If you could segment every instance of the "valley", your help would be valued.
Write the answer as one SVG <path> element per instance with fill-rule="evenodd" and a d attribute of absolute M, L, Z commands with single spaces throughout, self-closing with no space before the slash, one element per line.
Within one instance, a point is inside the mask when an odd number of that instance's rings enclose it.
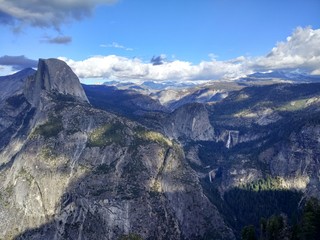
<path fill-rule="evenodd" d="M 81 85 L 79 79 L 67 64 L 57 59 L 40 59 L 37 70 L 27 69 L 10 76 L 0 78 L 0 222 L 0 239 L 125 239 L 130 236 L 142 239 L 241 239 L 242 230 L 249 225 L 253 225 L 259 236 L 260 220 L 282 215 L 290 226 L 301 216 L 308 199 L 320 199 L 320 84 L 317 79 L 303 78 L 294 80 L 295 76 L 284 77 L 279 73 L 269 76 L 258 74 L 236 81 L 194 85 L 166 86 L 149 82 L 143 85 Z M 284 233 L 290 239 L 290 230 Z"/>

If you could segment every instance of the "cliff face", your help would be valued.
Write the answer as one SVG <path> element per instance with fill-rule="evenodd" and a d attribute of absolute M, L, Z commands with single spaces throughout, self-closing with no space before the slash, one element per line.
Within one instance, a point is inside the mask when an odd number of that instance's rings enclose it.
<path fill-rule="evenodd" d="M 24 93 L 26 97 L 31 104 L 35 106 L 39 106 L 40 102 L 40 96 L 43 91 L 59 93 L 59 94 L 68 95 L 75 97 L 78 101 L 89 102 L 85 94 L 77 76 L 73 72 L 69 66 L 62 61 L 57 59 L 39 59 L 38 65 L 38 69 L 34 78 L 29 78 L 25 86 Z"/>
<path fill-rule="evenodd" d="M 15 96 L 14 100 L 1 102 L 7 109 L 0 118 L 3 133 L 7 136 L 6 141 L 1 140 L 0 186 L 1 190 L 0 203 L 1 239 L 116 239 L 125 234 L 137 234 L 147 239 L 197 239 L 209 236 L 219 239 L 234 239 L 234 233 L 225 223 L 217 208 L 208 199 L 203 192 L 198 178 L 185 160 L 184 152 L 180 146 L 163 135 L 145 128 L 139 124 L 90 106 L 79 82 L 70 69 L 58 60 L 40 60 L 36 76 L 28 79 L 20 95 Z M 15 101 L 19 105 L 11 106 Z"/>
<path fill-rule="evenodd" d="M 148 131 L 131 122 L 126 121 L 104 112 L 71 103 L 52 115 L 47 122 L 39 126 L 30 134 L 21 151 L 15 156 L 12 167 L 2 169 L 3 195 L 2 217 L 5 223 L 0 227 L 6 238 L 20 232 L 26 231 L 20 238 L 40 238 L 41 234 L 49 238 L 84 238 L 115 239 L 122 234 L 137 233 L 144 237 L 155 237 L 159 239 L 178 239 L 182 237 L 191 238 L 204 235 L 209 229 L 216 233 L 225 232 L 224 236 L 232 237 L 232 232 L 225 226 L 221 217 L 215 207 L 204 197 L 197 179 L 183 161 L 184 157 L 180 148 L 160 134 Z M 205 222 L 207 218 L 215 220 L 210 223 Z M 16 226 L 13 230 L 12 223 Z"/>
<path fill-rule="evenodd" d="M 319 197 L 319 153 L 320 141 L 319 124 L 320 84 L 283 85 L 277 85 L 261 87 L 255 87 L 244 89 L 238 92 L 231 93 L 224 101 L 206 107 L 209 121 L 198 128 L 203 131 L 211 125 L 214 130 L 214 138 L 202 141 L 189 135 L 185 149 L 187 158 L 190 163 L 203 179 L 210 182 L 212 187 L 216 188 L 222 195 L 231 189 L 241 187 L 259 180 L 271 177 L 281 179 L 281 189 L 302 191 L 306 197 L 314 196 Z M 186 111 L 187 107 L 183 106 L 181 111 L 190 112 Z"/>
<path fill-rule="evenodd" d="M 260 218 L 267 218 L 274 214 L 280 214 L 284 213 L 290 218 L 297 210 L 303 199 L 313 196 L 319 197 L 319 140 L 319 130 L 320 84 L 316 83 L 308 84 L 276 84 L 235 89 L 224 100 L 211 104 L 188 103 L 178 108 L 171 113 L 160 113 L 146 114 L 143 119 L 137 119 L 144 124 L 160 131 L 169 138 L 181 143 L 188 164 L 196 175 L 201 185 L 201 189 L 213 205 L 217 206 L 220 213 L 239 238 L 242 227 L 249 224 L 259 225 Z M 246 213 L 251 213 L 255 211 L 255 216 L 245 217 Z M 283 199 L 290 199 L 290 204 L 283 203 Z M 98 97 L 94 102 L 100 102 Z M 245 208 L 250 203 L 251 208 Z"/>
<path fill-rule="evenodd" d="M 209 120 L 208 112 L 204 104 L 196 103 L 192 103 L 194 104 L 189 104 L 174 111 L 170 116 L 170 117 L 165 119 L 162 124 L 164 127 L 164 131 L 166 135 L 174 139 L 178 139 L 182 141 L 196 141 L 200 140 L 203 141 L 207 141 L 214 140 L 215 138 L 214 130 Z"/>

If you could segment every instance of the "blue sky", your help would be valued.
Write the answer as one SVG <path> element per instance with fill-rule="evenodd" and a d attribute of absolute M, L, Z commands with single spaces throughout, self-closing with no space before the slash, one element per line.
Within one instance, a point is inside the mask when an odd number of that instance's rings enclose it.
<path fill-rule="evenodd" d="M 233 77 L 251 72 L 257 66 L 263 70 L 273 70 L 276 66 L 270 66 L 268 59 L 262 59 L 281 43 L 288 44 L 278 51 L 278 58 L 283 55 L 282 51 L 294 58 L 296 54 L 291 52 L 298 47 L 292 45 L 290 49 L 287 37 L 292 35 L 296 44 L 302 44 L 314 35 L 318 36 L 309 44 L 313 55 L 300 66 L 283 64 L 278 68 L 297 68 L 318 74 L 319 69 L 311 68 L 318 60 L 316 45 L 319 36 L 320 20 L 320 0 L 201 0 L 177 0 L 173 1 L 123 0 L 114 1 L 108 0 L 95 0 L 91 1 L 79 0 L 35 0 L 36 4 L 29 4 L 24 0 L 0 0 L 0 28 L 2 33 L 0 39 L 0 76 L 18 68 L 11 69 L 15 57 L 20 61 L 42 58 L 59 57 L 67 62 L 84 81 L 90 78 L 128 80 L 132 78 L 139 79 L 170 80 L 203 80 Z M 158 57 L 159 64 L 149 66 L 152 57 Z M 95 71 L 89 68 L 94 68 L 95 64 L 99 69 Z M 235 62 L 239 65 L 230 65 L 230 61 Z M 227 73 L 222 69 L 230 69 Z M 197 74 L 190 74 L 193 70 Z M 237 63 L 240 58 L 242 63 Z"/>

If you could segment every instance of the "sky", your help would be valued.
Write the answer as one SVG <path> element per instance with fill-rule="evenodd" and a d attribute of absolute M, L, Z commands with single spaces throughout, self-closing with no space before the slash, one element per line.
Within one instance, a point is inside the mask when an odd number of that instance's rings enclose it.
<path fill-rule="evenodd" d="M 276 70 L 297 71 L 320 76 L 320 0 L 164 0 L 160 1 L 138 0 L 0 0 L 0 75 L 6 75 L 30 66 L 36 68 L 38 58 L 58 58 L 65 61 L 80 78 L 83 83 L 102 82 L 108 80 L 128 81 L 132 80 L 141 81 L 149 80 L 162 81 L 168 80 L 185 81 L 206 81 L 226 79 L 235 79 L 257 71 L 272 71 Z"/>

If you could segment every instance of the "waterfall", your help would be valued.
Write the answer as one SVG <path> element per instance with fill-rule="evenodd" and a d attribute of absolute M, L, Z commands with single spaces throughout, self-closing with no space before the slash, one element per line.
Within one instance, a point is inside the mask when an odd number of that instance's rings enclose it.
<path fill-rule="evenodd" d="M 231 146 L 231 131 L 229 131 L 228 134 L 228 139 L 226 144 L 226 148 L 228 148 L 228 150 Z"/>

